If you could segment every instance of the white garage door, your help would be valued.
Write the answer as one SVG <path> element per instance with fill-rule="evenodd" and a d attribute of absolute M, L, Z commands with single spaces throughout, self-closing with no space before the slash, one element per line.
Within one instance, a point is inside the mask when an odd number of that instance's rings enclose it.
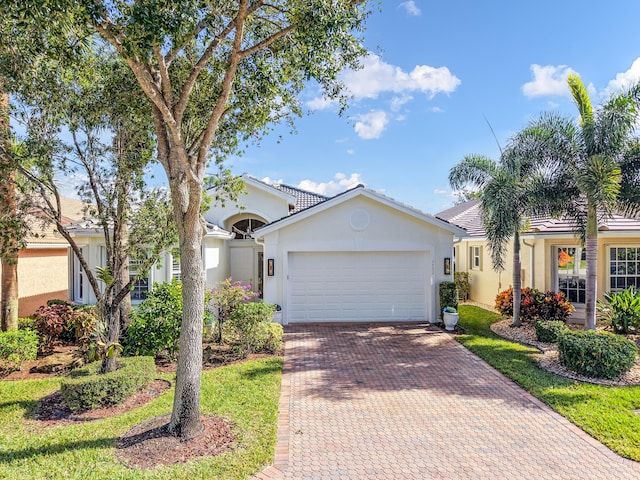
<path fill-rule="evenodd" d="M 428 308 L 427 281 L 427 252 L 331 252 L 309 253 L 289 253 L 289 287 L 288 321 L 293 322 L 383 321 L 426 320 Z"/>

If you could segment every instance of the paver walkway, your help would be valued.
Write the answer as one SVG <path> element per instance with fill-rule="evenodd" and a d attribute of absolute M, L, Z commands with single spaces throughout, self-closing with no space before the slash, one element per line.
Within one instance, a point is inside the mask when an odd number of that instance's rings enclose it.
<path fill-rule="evenodd" d="M 286 348 L 275 463 L 256 478 L 299 479 L 613 479 L 640 479 L 640 464 L 619 457 L 472 354 L 446 334 L 424 325 L 336 324 L 286 327 Z"/>

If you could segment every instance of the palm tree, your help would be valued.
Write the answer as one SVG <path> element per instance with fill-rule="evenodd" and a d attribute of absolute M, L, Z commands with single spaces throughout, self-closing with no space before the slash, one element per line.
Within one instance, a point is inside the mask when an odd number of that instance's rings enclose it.
<path fill-rule="evenodd" d="M 557 202 L 562 204 L 565 214 L 574 220 L 576 229 L 586 246 L 586 317 L 585 324 L 588 329 L 595 329 L 595 314 L 598 230 L 599 219 L 623 208 L 627 212 L 638 210 L 640 198 L 633 185 L 637 181 L 638 163 L 638 148 L 631 137 L 637 120 L 640 95 L 640 84 L 627 92 L 612 96 L 608 102 L 598 108 L 593 108 L 586 88 L 577 75 L 569 75 L 568 84 L 580 116 L 578 125 L 573 119 L 554 114 L 544 114 L 513 138 L 513 144 L 518 151 L 518 155 L 533 158 L 550 168 L 558 168 L 557 182 L 563 186 L 558 191 Z"/>
<path fill-rule="evenodd" d="M 518 151 L 509 145 L 502 153 L 499 163 L 485 156 L 473 155 L 467 156 L 449 171 L 449 182 L 452 188 L 458 190 L 470 184 L 481 191 L 480 206 L 493 266 L 496 271 L 504 271 L 504 262 L 508 240 L 513 236 L 513 326 L 520 326 L 521 281 L 520 234 L 529 216 L 539 213 L 548 213 L 556 204 L 550 200 L 555 190 L 552 184 L 554 178 L 538 165 L 533 157 L 522 157 Z"/>

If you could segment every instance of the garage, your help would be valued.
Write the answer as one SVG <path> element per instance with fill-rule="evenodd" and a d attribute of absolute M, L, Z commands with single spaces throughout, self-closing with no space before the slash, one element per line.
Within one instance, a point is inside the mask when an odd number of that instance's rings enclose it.
<path fill-rule="evenodd" d="M 392 321 L 423 321 L 428 318 L 430 298 L 428 284 L 429 253 L 417 251 L 393 251 L 345 252 L 289 252 L 288 257 L 289 323 L 311 322 Z"/>

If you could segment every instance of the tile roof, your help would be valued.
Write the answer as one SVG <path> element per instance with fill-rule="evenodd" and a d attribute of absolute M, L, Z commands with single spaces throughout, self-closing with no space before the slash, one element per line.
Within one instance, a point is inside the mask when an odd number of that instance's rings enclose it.
<path fill-rule="evenodd" d="M 295 197 L 296 199 L 296 203 L 294 207 L 289 214 L 293 214 L 327 200 L 331 197 L 319 194 L 288 185 L 284 184 L 276 184 L 272 186 Z"/>
<path fill-rule="evenodd" d="M 471 236 L 485 236 L 484 226 L 482 220 L 479 200 L 471 200 L 466 202 L 456 205 L 448 209 L 435 214 L 436 218 L 440 219 L 464 229 Z"/>
<path fill-rule="evenodd" d="M 55 225 L 51 222 L 44 222 L 35 215 L 30 215 L 29 223 L 31 227 L 32 232 L 27 238 L 27 243 L 35 245 L 52 244 L 56 244 L 67 245 L 67 240 L 62 237 L 58 232 Z M 83 218 L 87 203 L 77 199 L 62 197 L 60 198 L 62 213 L 62 223 L 68 225 Z"/>
<path fill-rule="evenodd" d="M 470 236 L 481 237 L 486 235 L 481 217 L 480 204 L 478 200 L 473 200 L 455 206 L 436 214 L 436 217 L 465 229 Z M 531 217 L 526 233 L 557 234 L 574 234 L 574 222 L 568 217 L 553 218 L 547 216 Z M 617 232 L 640 232 L 640 219 L 626 217 L 622 215 L 615 214 L 610 217 L 601 218 L 599 222 L 599 230 Z"/>

